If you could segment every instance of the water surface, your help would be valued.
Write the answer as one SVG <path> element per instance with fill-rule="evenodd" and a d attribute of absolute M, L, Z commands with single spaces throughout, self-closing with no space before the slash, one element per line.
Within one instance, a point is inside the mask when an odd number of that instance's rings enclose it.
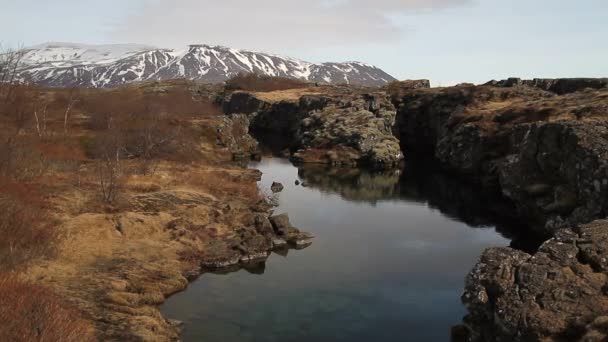
<path fill-rule="evenodd" d="M 253 270 L 243 270 L 228 274 L 205 274 L 185 291 L 170 298 L 161 308 L 166 317 L 184 321 L 183 340 L 212 342 L 247 341 L 449 341 L 450 327 L 460 323 L 466 312 L 460 301 L 465 277 L 486 247 L 508 245 L 506 224 L 496 217 L 500 204 L 482 196 L 477 189 L 462 186 L 448 177 L 406 169 L 403 174 L 395 171 L 375 174 L 354 170 L 331 170 L 319 167 L 299 170 L 286 161 L 278 159 L 266 159 L 254 165 L 264 173 L 260 186 L 268 190 L 273 181 L 284 183 L 285 189 L 279 196 L 280 205 L 275 213 L 288 212 L 295 226 L 313 233 L 316 237 L 312 246 L 302 251 L 291 251 L 285 256 L 273 254 L 266 263 Z M 494 226 L 497 221 L 502 223 L 499 234 Z M 305 183 L 306 187 L 294 185 L 296 180 Z"/>

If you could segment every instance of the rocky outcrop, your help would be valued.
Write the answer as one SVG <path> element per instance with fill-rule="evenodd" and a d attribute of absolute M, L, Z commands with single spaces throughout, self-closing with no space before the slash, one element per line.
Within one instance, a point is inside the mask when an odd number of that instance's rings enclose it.
<path fill-rule="evenodd" d="M 543 122 L 520 125 L 512 133 L 514 153 L 508 156 L 501 165 L 499 171 L 500 184 L 504 194 L 515 202 L 520 212 L 529 217 L 537 218 L 548 217 L 546 228 L 551 230 L 572 224 L 588 222 L 593 219 L 606 217 L 608 204 L 608 121 L 581 122 L 577 121 L 562 122 Z"/>
<path fill-rule="evenodd" d="M 604 217 L 606 211 L 604 178 L 608 180 L 604 163 L 608 150 L 606 130 L 608 119 L 608 90 L 589 90 L 560 96 L 532 87 L 515 85 L 511 87 L 469 86 L 411 91 L 394 101 L 398 107 L 397 124 L 402 146 L 406 153 L 437 160 L 446 168 L 481 182 L 486 186 L 498 188 L 516 204 L 520 216 L 532 219 L 538 227 L 550 231 L 572 224 L 581 223 Z"/>
<path fill-rule="evenodd" d="M 509 87 L 526 85 L 527 86 L 535 87 L 561 95 L 575 92 L 590 88 L 591 89 L 597 89 L 608 88 L 608 78 L 573 78 L 551 79 L 543 79 L 537 78 L 530 80 L 523 80 L 519 78 L 510 78 L 506 80 L 498 81 L 493 80 L 485 84 L 488 85 L 502 87 Z"/>
<path fill-rule="evenodd" d="M 232 154 L 234 160 L 246 160 L 259 155 L 260 153 L 258 142 L 249 134 L 249 130 L 250 122 L 248 116 L 241 114 L 232 114 L 224 117 L 223 122 L 217 126 L 217 140 L 216 144 L 220 147 L 227 148 Z"/>
<path fill-rule="evenodd" d="M 482 341 L 512 341 L 567 340 L 603 341 L 608 339 L 606 325 L 608 310 L 606 252 L 608 248 L 608 221 L 591 221 L 605 218 L 608 207 L 608 89 L 593 90 L 589 82 L 578 80 L 538 81 L 534 84 L 516 79 L 511 79 L 498 84 L 479 86 L 464 85 L 450 88 L 412 90 L 392 99 L 398 108 L 397 125 L 403 150 L 408 154 L 438 161 L 446 169 L 479 182 L 486 188 L 495 188 L 514 204 L 514 215 L 528 221 L 531 228 L 542 235 L 554 236 L 532 254 L 510 248 L 495 248 L 487 250 L 467 279 L 463 300 L 470 314 L 465 320 L 465 326 L 453 330 L 460 338 L 466 330 L 467 340 Z"/>
<path fill-rule="evenodd" d="M 289 148 L 293 161 L 301 163 L 316 163 L 346 166 L 368 166 L 379 169 L 395 167 L 403 158 L 399 144 L 393 133 L 396 111 L 384 92 L 369 93 L 347 88 L 324 88 L 324 94 L 315 93 L 318 89 L 305 92 L 299 90 L 294 93 L 286 92 L 258 93 L 234 93 L 224 102 L 224 108 L 227 113 L 242 112 L 250 116 L 252 132 L 262 140 L 268 137 L 281 138 L 285 148 Z"/>
<path fill-rule="evenodd" d="M 307 247 L 312 243 L 312 234 L 299 231 L 297 228 L 293 227 L 287 214 L 282 214 L 270 217 L 270 222 L 274 232 L 278 237 L 273 240 L 275 245 L 280 246 L 284 245 L 283 241 L 288 243 L 287 244 L 299 249 Z"/>
<path fill-rule="evenodd" d="M 583 226 L 558 231 L 553 238 L 542 245 L 536 254 L 532 255 L 509 248 L 494 248 L 486 250 L 477 265 L 467 278 L 463 300 L 471 314 L 464 320 L 473 341 L 511 341 L 566 340 L 605 341 L 608 337 L 606 326 L 608 311 L 608 297 L 606 289 L 608 274 L 608 221 L 597 221 Z"/>

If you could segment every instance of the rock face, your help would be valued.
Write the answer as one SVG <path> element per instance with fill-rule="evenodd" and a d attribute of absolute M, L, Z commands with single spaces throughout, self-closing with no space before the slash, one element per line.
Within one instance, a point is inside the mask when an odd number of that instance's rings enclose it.
<path fill-rule="evenodd" d="M 396 166 L 403 158 L 398 142 L 393 133 L 396 111 L 384 92 L 367 92 L 350 88 L 323 88 L 323 95 L 318 88 L 307 91 L 263 93 L 248 93 L 238 92 L 231 95 L 224 103 L 224 108 L 227 113 L 244 113 L 249 115 L 253 133 L 262 139 L 269 136 L 280 137 L 292 153 L 292 159 L 297 162 L 350 166 L 364 165 L 376 168 L 388 168 Z"/>
<path fill-rule="evenodd" d="M 233 159 L 238 160 L 247 160 L 260 154 L 258 142 L 249 134 L 249 129 L 250 123 L 249 118 L 245 115 L 239 114 L 225 115 L 223 122 L 217 128 L 217 145 L 228 149 L 233 155 Z"/>
<path fill-rule="evenodd" d="M 467 278 L 463 301 L 468 307 L 470 314 L 465 320 L 474 341 L 513 341 L 566 340 L 605 341 L 608 337 L 608 299 L 606 288 L 608 273 L 608 221 L 596 221 L 578 228 L 560 230 L 533 255 L 508 248 L 494 248 L 486 250 L 477 265 Z"/>
<path fill-rule="evenodd" d="M 514 85 L 510 87 L 478 86 L 464 86 L 449 88 L 413 90 L 398 98 L 392 97 L 398 109 L 397 121 L 402 147 L 406 153 L 438 160 L 445 168 L 481 181 L 484 185 L 499 188 L 505 196 L 514 201 L 521 216 L 531 219 L 547 233 L 559 228 L 604 217 L 606 212 L 606 195 L 608 180 L 606 173 L 608 106 L 608 89 L 583 91 L 559 96 L 534 87 Z"/>
<path fill-rule="evenodd" d="M 588 88 L 593 89 L 597 89 L 608 88 L 608 78 L 575 78 L 553 79 L 542 79 L 524 80 L 517 78 L 508 78 L 510 79 L 499 81 L 491 81 L 485 84 L 488 85 L 502 87 L 509 87 L 525 85 L 535 87 L 561 95 L 580 91 Z"/>
<path fill-rule="evenodd" d="M 543 235 L 553 236 L 532 254 L 510 248 L 493 248 L 485 251 L 477 265 L 467 278 L 463 300 L 469 311 L 464 327 L 453 330 L 461 338 L 465 330 L 472 341 L 552 341 L 565 340 L 605 341 L 608 337 L 608 298 L 606 288 L 608 281 L 608 221 L 593 221 L 605 218 L 608 211 L 608 91 L 603 80 L 578 79 L 524 81 L 516 78 L 481 86 L 464 85 L 438 89 L 417 89 L 393 94 L 393 102 L 398 109 L 397 124 L 403 150 L 408 154 L 438 161 L 445 169 L 480 182 L 483 186 L 497 189 L 514 204 L 515 214 L 531 223 L 531 227 Z"/>

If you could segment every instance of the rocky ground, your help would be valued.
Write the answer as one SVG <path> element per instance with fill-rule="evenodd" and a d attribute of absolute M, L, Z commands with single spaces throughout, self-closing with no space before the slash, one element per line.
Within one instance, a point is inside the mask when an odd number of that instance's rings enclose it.
<path fill-rule="evenodd" d="M 185 289 L 189 282 L 204 272 L 227 267 L 237 267 L 265 260 L 274 249 L 301 248 L 310 244 L 311 236 L 294 228 L 286 215 L 272 216 L 272 207 L 257 191 L 256 183 L 261 177 L 260 172 L 226 164 L 222 166 L 200 164 L 188 165 L 162 164 L 153 176 L 134 176 L 125 183 L 130 191 L 124 194 L 123 209 L 107 213 L 88 213 L 72 214 L 66 209 L 61 214 L 61 229 L 66 235 L 55 258 L 34 265 L 28 270 L 27 278 L 51 287 L 81 310 L 87 318 L 94 322 L 99 340 L 139 340 L 154 341 L 177 340 L 179 336 L 179 323 L 164 319 L 157 308 L 169 295 Z M 58 194 L 57 208 L 68 208 L 74 204 L 70 194 Z M 223 120 L 218 120 L 217 132 L 227 123 Z M 237 149 L 233 153 L 239 157 L 243 150 Z M 218 180 L 225 185 L 210 185 Z M 218 144 L 223 145 L 222 139 L 218 139 Z M 218 153 L 225 149 L 218 147 Z"/>
<path fill-rule="evenodd" d="M 496 248 L 485 251 L 476 267 L 468 277 L 463 300 L 470 312 L 463 326 L 454 330 L 455 336 L 467 340 L 535 341 L 542 340 L 555 341 L 568 340 L 605 341 L 606 337 L 605 317 L 608 313 L 607 280 L 604 265 L 608 222 L 600 220 L 606 217 L 608 186 L 607 162 L 608 158 L 608 91 L 605 80 L 589 79 L 555 80 L 531 80 L 509 79 L 480 86 L 464 85 L 448 88 L 406 90 L 392 89 L 392 99 L 399 112 L 396 119 L 402 148 L 420 158 L 436 160 L 446 169 L 499 191 L 515 205 L 515 215 L 528 221 L 536 232 L 553 237 L 531 254 L 511 248 Z"/>
<path fill-rule="evenodd" d="M 261 172 L 242 167 L 241 162 L 259 155 L 258 142 L 249 135 L 249 119 L 243 115 L 223 115 L 220 110 L 216 113 L 200 99 L 217 94 L 214 89 L 200 88 L 190 83 L 176 82 L 176 84 L 146 84 L 101 94 L 105 101 L 115 101 L 107 110 L 94 101 L 97 91 L 80 95 L 80 104 L 75 107 L 69 133 L 48 133 L 49 137 L 35 137 L 49 149 L 65 149 L 64 145 L 75 146 L 78 153 L 72 151 L 32 183 L 43 192 L 44 202 L 52 216 L 53 227 L 61 236 L 51 254 L 43 258 L 32 259 L 15 271 L 20 281 L 50 288 L 65 304 L 74 309 L 94 330 L 91 335 L 76 336 L 74 340 L 129 341 L 179 341 L 179 323 L 162 318 L 158 307 L 167 297 L 186 288 L 190 282 L 204 272 L 227 268 L 236 269 L 263 261 L 274 251 L 282 252 L 291 248 L 304 248 L 310 245 L 312 236 L 292 226 L 287 215 L 273 215 L 271 196 L 258 189 Z M 157 100 L 169 95 L 167 112 L 160 112 L 169 126 L 159 126 L 160 137 L 172 136 L 175 132 L 188 137 L 186 141 L 176 137 L 170 155 L 152 160 L 134 157 L 114 162 L 114 153 L 108 162 L 121 173 L 114 179 L 98 178 L 107 172 L 99 160 L 82 157 L 75 169 L 64 167 L 95 141 L 105 143 L 100 132 L 93 129 L 96 117 L 111 113 L 118 117 L 121 109 L 134 112 L 139 102 L 118 102 L 127 94 L 130 99 L 150 92 Z M 111 201 L 102 201 L 100 179 L 115 184 L 116 198 Z M 145 115 L 154 115 L 147 108 L 154 106 L 164 111 L 161 100 L 153 105 L 145 104 Z M 135 131 L 150 130 L 145 138 L 154 139 L 155 132 L 145 126 Z M 27 126 L 20 134 L 25 135 L 36 130 Z M 88 102 L 95 109 L 100 108 L 99 114 L 89 112 Z M 54 129 L 57 120 L 53 116 L 48 125 Z M 193 110 L 192 116 L 180 112 Z M 180 103 L 187 103 L 189 107 L 180 108 Z M 49 92 L 46 97 L 59 95 Z M 60 136 L 53 141 L 51 134 Z"/>
<path fill-rule="evenodd" d="M 224 110 L 228 113 L 247 114 L 250 120 L 253 133 L 259 136 L 274 136 L 283 146 L 285 150 L 283 154 L 291 157 L 293 161 L 300 163 L 316 163 L 340 166 L 364 166 L 379 169 L 394 168 L 403 158 L 398 142 L 393 133 L 396 111 L 385 92 L 369 89 L 358 89 L 347 87 L 311 87 L 313 88 L 268 92 L 235 92 L 226 96 L 224 100 Z"/>

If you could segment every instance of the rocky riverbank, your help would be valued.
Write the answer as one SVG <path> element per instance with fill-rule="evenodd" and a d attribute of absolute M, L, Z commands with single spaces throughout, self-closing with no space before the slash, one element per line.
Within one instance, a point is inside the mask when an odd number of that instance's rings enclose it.
<path fill-rule="evenodd" d="M 608 93 L 605 80 L 586 79 L 522 81 L 516 78 L 480 86 L 464 85 L 448 88 L 422 89 L 394 92 L 392 99 L 398 110 L 396 121 L 403 150 L 420 158 L 436 160 L 446 169 L 471 180 L 480 182 L 484 187 L 497 189 L 515 205 L 515 214 L 528 221 L 536 232 L 553 237 L 532 254 L 509 248 L 490 249 L 483 253 L 478 264 L 468 277 L 463 301 L 471 313 L 464 322 L 467 339 L 478 341 L 493 340 L 572 340 L 582 338 L 588 341 L 606 340 L 604 318 L 608 313 L 603 251 L 608 247 L 604 234 L 608 229 L 605 219 L 608 194 Z"/>
<path fill-rule="evenodd" d="M 287 215 L 274 215 L 270 196 L 257 187 L 261 172 L 243 167 L 241 162 L 259 156 L 259 143 L 249 135 L 249 119 L 244 115 L 225 115 L 207 99 L 218 94 L 216 87 L 201 86 L 184 81 L 145 84 L 103 92 L 91 91 L 80 95 L 79 103 L 72 109 L 74 118 L 59 139 L 53 140 L 54 132 L 39 136 L 28 126 L 21 134 L 46 147 L 44 151 L 46 159 L 56 158 L 57 152 L 70 151 L 53 162 L 47 172 L 27 186 L 36 186 L 45 197 L 40 200 L 49 210 L 49 227 L 59 234 L 51 254 L 29 260 L 14 272 L 19 281 L 48 289 L 60 299 L 60 305 L 74 310 L 73 319 L 83 319 L 91 334 L 69 336 L 70 341 L 175 341 L 180 339 L 179 323 L 162 318 L 158 306 L 170 295 L 183 290 L 201 273 L 259 265 L 274 251 L 282 253 L 287 249 L 301 249 L 311 244 L 312 236 L 292 226 Z M 43 307 L 31 317 L 15 317 L 22 324 L 39 324 L 46 335 L 52 328 L 36 321 L 59 319 L 48 314 L 56 307 Z M 54 127 L 65 119 L 49 113 L 49 127 Z M 45 90 L 44 95 L 48 98 L 63 96 L 62 90 Z M 145 125 L 134 126 L 132 117 L 145 117 Z M 138 154 L 141 140 L 146 142 L 142 149 L 148 154 Z M 102 159 L 104 149 L 111 151 L 111 157 Z M 57 331 L 60 337 L 73 332 Z M 115 194 L 111 199 L 105 196 L 110 190 Z"/>

